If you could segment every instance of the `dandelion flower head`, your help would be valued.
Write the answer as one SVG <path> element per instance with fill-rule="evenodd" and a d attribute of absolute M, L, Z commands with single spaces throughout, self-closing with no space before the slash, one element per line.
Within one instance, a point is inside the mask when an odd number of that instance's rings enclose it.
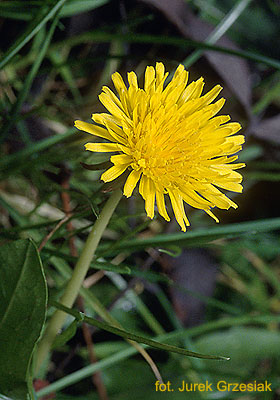
<path fill-rule="evenodd" d="M 110 159 L 113 165 L 102 174 L 101 178 L 105 183 L 114 180 L 126 171 L 129 172 L 124 185 L 123 194 L 129 198 L 139 182 L 139 191 L 145 202 L 145 209 L 148 217 L 154 218 L 155 203 L 159 214 L 166 220 L 170 221 L 165 204 L 165 195 L 169 196 L 175 217 L 183 231 L 190 225 L 184 209 L 184 202 L 193 207 L 203 210 L 218 222 L 218 220 L 211 210 L 215 207 L 222 209 L 237 208 L 236 204 L 223 193 L 219 189 L 242 192 L 242 176 L 235 170 L 244 167 L 244 163 L 232 163 L 238 159 L 237 152 L 241 150 L 244 139 L 244 135 L 234 135 L 242 128 L 238 122 L 229 122 L 230 115 L 217 115 L 225 103 L 224 97 L 213 103 L 223 87 L 217 85 L 207 93 L 202 95 L 204 83 L 202 78 L 188 84 L 188 72 L 180 64 L 169 84 L 164 84 L 168 75 L 162 63 L 157 63 L 156 67 L 148 66 L 145 71 L 144 88 L 139 88 L 136 74 L 132 72 L 127 73 L 128 87 L 117 71 L 111 76 L 118 96 L 107 87 L 103 87 L 99 99 L 109 113 L 92 114 L 92 118 L 96 125 L 76 120 L 74 125 L 79 129 L 109 141 L 100 143 L 86 143 L 85 149 L 94 152 L 114 152 Z"/>

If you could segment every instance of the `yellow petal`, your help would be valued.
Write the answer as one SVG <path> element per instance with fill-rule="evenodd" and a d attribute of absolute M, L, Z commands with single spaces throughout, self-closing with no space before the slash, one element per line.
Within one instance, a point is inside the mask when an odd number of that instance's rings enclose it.
<path fill-rule="evenodd" d="M 242 185 L 240 183 L 232 182 L 226 179 L 225 180 L 221 182 L 215 181 L 212 183 L 219 187 L 223 189 L 232 191 L 240 193 L 242 193 L 243 189 Z"/>
<path fill-rule="evenodd" d="M 200 196 L 193 190 L 186 190 L 185 188 L 181 188 L 180 191 L 180 193 L 184 201 L 191 206 L 195 208 L 202 209 L 210 208 L 211 204 L 210 202 Z"/>
<path fill-rule="evenodd" d="M 207 184 L 202 186 L 197 190 L 202 195 L 214 205 L 222 209 L 229 209 L 230 207 L 237 208 L 237 205 L 230 199 L 227 196 L 220 192 L 220 190 L 211 184 Z"/>
<path fill-rule="evenodd" d="M 125 164 L 129 165 L 133 160 L 131 156 L 130 155 L 122 154 L 118 154 L 120 155 L 115 155 L 111 156 L 110 160 L 113 164 L 117 165 L 118 164 Z"/>
<path fill-rule="evenodd" d="M 190 224 L 185 214 L 182 198 L 175 192 L 175 193 L 171 190 L 169 190 L 168 193 L 171 201 L 172 207 L 174 211 L 175 217 L 177 221 L 181 227 L 182 231 L 186 232 L 186 225 L 189 226 Z"/>
<path fill-rule="evenodd" d="M 127 165 L 118 165 L 110 168 L 101 175 L 101 179 L 105 182 L 109 182 L 117 178 L 127 169 Z"/>
<path fill-rule="evenodd" d="M 115 124 L 112 123 L 108 121 L 106 121 L 105 124 L 108 131 L 114 140 L 125 145 L 126 143 L 127 145 L 127 140 L 126 136 L 121 128 L 120 128 Z"/>
<path fill-rule="evenodd" d="M 95 113 L 91 115 L 94 122 L 99 123 L 97 124 L 105 125 L 106 122 L 109 121 L 116 124 L 118 120 L 115 117 L 108 113 Z"/>
<path fill-rule="evenodd" d="M 167 75 L 165 73 L 165 68 L 163 64 L 164 63 L 158 62 L 156 64 L 156 87 L 157 87 L 166 79 Z"/>
<path fill-rule="evenodd" d="M 188 99 L 189 101 L 193 99 L 199 98 L 202 92 L 204 85 L 204 80 L 201 76 L 195 83 L 195 87 Z"/>
<path fill-rule="evenodd" d="M 122 110 L 124 111 L 123 106 L 123 105 L 116 95 L 112 92 L 113 91 L 106 86 L 103 86 L 102 89 L 105 94 Z"/>
<path fill-rule="evenodd" d="M 110 140 L 113 140 L 113 138 L 106 129 L 103 128 L 86 122 L 78 120 L 76 120 L 75 123 L 75 127 L 76 127 L 80 130 L 82 130 L 94 135 Z"/>
<path fill-rule="evenodd" d="M 235 145 L 240 145 L 244 143 L 245 142 L 245 138 L 244 135 L 234 135 L 236 136 L 232 136 L 225 139 L 225 142 L 226 144 L 231 143 Z"/>
<path fill-rule="evenodd" d="M 130 72 L 126 75 L 128 76 L 128 81 L 129 85 L 137 89 L 138 89 L 137 74 L 136 76 L 135 72 Z"/>
<path fill-rule="evenodd" d="M 127 91 L 127 89 L 121 76 L 118 72 L 115 72 L 112 76 L 112 80 L 117 91 L 120 94 Z"/>
<path fill-rule="evenodd" d="M 240 124 L 235 122 L 232 122 L 225 125 L 220 126 L 216 131 L 219 136 L 222 137 L 230 136 L 236 133 L 242 128 Z"/>
<path fill-rule="evenodd" d="M 147 189 L 146 191 L 147 183 L 147 179 L 149 179 L 143 174 L 140 180 L 139 187 L 139 193 L 140 193 L 144 200 L 146 200 L 147 196 Z"/>
<path fill-rule="evenodd" d="M 159 213 L 166 221 L 170 221 L 170 218 L 167 213 L 165 204 L 164 199 L 164 194 L 160 191 L 157 190 L 156 193 L 156 200 L 157 206 Z"/>
<path fill-rule="evenodd" d="M 223 89 L 220 85 L 216 85 L 215 87 L 202 97 L 202 98 L 204 101 L 202 105 L 203 106 L 210 104 L 218 95 L 221 91 Z"/>
<path fill-rule="evenodd" d="M 207 214 L 213 218 L 217 223 L 219 223 L 219 219 L 209 210 L 204 210 Z"/>
<path fill-rule="evenodd" d="M 150 92 L 152 89 L 152 93 L 154 92 L 155 88 L 155 69 L 151 66 L 147 66 L 146 68 L 145 75 L 144 88 L 145 92 L 151 93 Z"/>
<path fill-rule="evenodd" d="M 84 145 L 86 149 L 87 150 L 95 152 L 110 152 L 119 151 L 120 149 L 120 145 L 115 143 L 88 143 Z"/>
<path fill-rule="evenodd" d="M 101 102 L 107 109 L 107 110 L 120 120 L 124 120 L 129 123 L 129 119 L 126 115 L 124 111 L 120 108 L 118 106 L 107 94 L 103 92 L 99 96 L 99 98 Z"/>
<path fill-rule="evenodd" d="M 146 212 L 148 217 L 152 219 L 154 216 L 155 197 L 155 186 L 152 180 L 148 178 L 147 181 L 146 186 L 145 190 L 146 188 L 147 195 L 146 193 L 145 208 Z"/>
<path fill-rule="evenodd" d="M 124 186 L 123 193 L 126 197 L 130 197 L 137 184 L 139 180 L 141 175 L 141 171 L 139 170 L 140 171 L 133 170 L 129 175 L 126 181 Z"/>

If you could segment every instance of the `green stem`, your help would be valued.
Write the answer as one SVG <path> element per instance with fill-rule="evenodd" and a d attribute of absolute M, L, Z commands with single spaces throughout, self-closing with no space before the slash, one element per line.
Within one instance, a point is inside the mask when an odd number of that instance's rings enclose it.
<path fill-rule="evenodd" d="M 120 190 L 116 190 L 110 197 L 104 207 L 99 217 L 95 223 L 89 235 L 79 258 L 73 272 L 72 276 L 67 285 L 65 292 L 60 301 L 65 306 L 71 308 L 77 297 L 88 270 L 96 249 L 104 231 L 117 205 L 121 198 L 122 194 Z M 61 328 L 67 316 L 64 312 L 57 310 L 53 315 L 49 323 L 42 339 L 38 346 L 37 354 L 36 367 L 37 372 L 50 351 L 52 344 L 57 334 Z"/>

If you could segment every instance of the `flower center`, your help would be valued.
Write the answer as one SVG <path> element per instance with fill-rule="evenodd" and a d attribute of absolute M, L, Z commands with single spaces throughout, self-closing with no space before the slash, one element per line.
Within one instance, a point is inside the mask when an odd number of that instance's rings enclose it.
<path fill-rule="evenodd" d="M 146 168 L 146 160 L 143 158 L 142 158 L 138 160 L 138 165 L 143 168 Z"/>

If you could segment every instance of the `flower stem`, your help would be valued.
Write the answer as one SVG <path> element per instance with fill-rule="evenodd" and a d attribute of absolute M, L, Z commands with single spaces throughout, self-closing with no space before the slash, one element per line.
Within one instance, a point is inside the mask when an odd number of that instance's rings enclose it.
<path fill-rule="evenodd" d="M 72 276 L 69 281 L 60 302 L 67 307 L 71 308 L 77 297 L 88 270 L 93 257 L 100 240 L 105 229 L 114 211 L 122 196 L 121 190 L 116 190 L 108 200 L 93 227 L 87 239 L 73 272 Z M 36 373 L 47 356 L 51 348 L 53 342 L 57 334 L 62 327 L 67 315 L 58 309 L 53 315 L 49 323 L 42 339 L 38 346 L 36 365 Z"/>

